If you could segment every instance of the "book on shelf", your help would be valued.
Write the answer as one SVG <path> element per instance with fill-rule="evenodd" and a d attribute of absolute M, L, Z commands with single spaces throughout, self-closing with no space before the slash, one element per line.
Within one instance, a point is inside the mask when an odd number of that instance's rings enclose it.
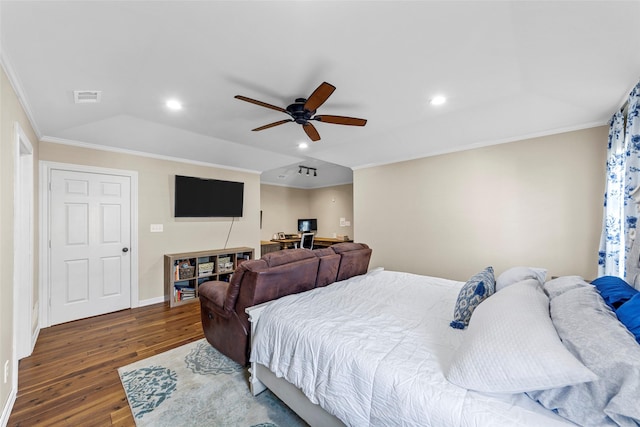
<path fill-rule="evenodd" d="M 189 282 L 183 283 L 174 283 L 174 297 L 175 301 L 181 301 L 189 299 L 192 299 L 196 297 L 196 292 L 195 287 L 191 286 Z"/>
<path fill-rule="evenodd" d="M 191 292 L 187 291 L 185 292 L 181 290 L 176 290 L 174 297 L 175 297 L 175 301 L 182 301 L 195 298 L 195 292 Z"/>

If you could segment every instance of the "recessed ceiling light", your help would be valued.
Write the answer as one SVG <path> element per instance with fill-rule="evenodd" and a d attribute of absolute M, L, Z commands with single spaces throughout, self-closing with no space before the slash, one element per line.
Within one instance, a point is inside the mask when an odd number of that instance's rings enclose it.
<path fill-rule="evenodd" d="M 175 111 L 176 110 L 180 110 L 182 109 L 182 105 L 179 101 L 172 99 L 173 100 L 168 100 L 166 103 L 167 108 L 168 108 Z"/>
<path fill-rule="evenodd" d="M 298 148 L 300 149 L 304 149 L 308 148 L 308 144 L 306 142 L 302 142 L 298 144 Z"/>
<path fill-rule="evenodd" d="M 439 95 L 430 99 L 430 104 L 435 106 L 444 104 L 446 102 L 446 98 L 443 96 Z"/>

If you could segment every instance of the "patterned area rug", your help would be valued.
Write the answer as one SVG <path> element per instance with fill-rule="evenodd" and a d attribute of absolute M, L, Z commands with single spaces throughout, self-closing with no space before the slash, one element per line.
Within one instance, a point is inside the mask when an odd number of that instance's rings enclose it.
<path fill-rule="evenodd" d="M 245 427 L 305 426 L 308 425 L 268 390 L 255 397 L 249 391 L 247 370 L 220 353 L 203 339 L 117 369 L 137 426 L 222 426 Z"/>

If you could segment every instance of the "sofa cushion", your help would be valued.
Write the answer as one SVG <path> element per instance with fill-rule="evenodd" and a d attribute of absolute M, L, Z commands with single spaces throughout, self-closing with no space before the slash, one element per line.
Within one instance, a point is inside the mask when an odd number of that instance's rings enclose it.
<path fill-rule="evenodd" d="M 323 257 L 336 254 L 336 252 L 332 249 L 329 247 L 325 247 L 327 248 L 323 248 L 315 249 L 313 250 L 313 254 L 318 257 Z"/>
<path fill-rule="evenodd" d="M 313 289 L 315 285 L 318 271 L 319 259 L 311 253 L 311 257 L 269 268 L 262 271 L 247 271 L 244 276 L 235 310 L 240 313 L 243 313 L 245 308 L 282 297 L 286 295 L 298 293 Z M 303 249 L 293 249 L 301 251 Z M 304 251 L 312 252 L 305 249 Z"/>
<path fill-rule="evenodd" d="M 338 271 L 340 263 L 341 256 L 337 254 L 330 248 L 314 249 L 313 252 L 319 259 L 318 272 L 316 282 L 316 287 L 323 287 L 336 281 Z"/>
<path fill-rule="evenodd" d="M 367 271 L 372 251 L 367 244 L 360 243 L 346 242 L 335 244 L 330 247 L 334 252 L 341 255 L 341 258 L 336 281 L 340 281 L 359 275 L 365 274 Z"/>
<path fill-rule="evenodd" d="M 342 243 L 333 244 L 330 248 L 336 253 L 341 254 L 345 252 L 364 249 L 369 247 L 365 244 L 361 243 L 347 242 Z"/>
<path fill-rule="evenodd" d="M 317 257 L 313 253 L 313 251 L 308 249 L 287 249 L 279 251 L 273 252 L 264 255 L 261 259 L 265 262 L 268 267 L 274 267 L 286 264 L 305 259 L 313 258 Z"/>

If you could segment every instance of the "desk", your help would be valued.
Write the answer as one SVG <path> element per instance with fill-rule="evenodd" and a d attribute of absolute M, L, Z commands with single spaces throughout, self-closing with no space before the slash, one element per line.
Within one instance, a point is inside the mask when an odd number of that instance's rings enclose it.
<path fill-rule="evenodd" d="M 346 242 L 353 242 L 353 240 L 346 240 L 335 238 L 331 238 L 314 236 L 313 248 L 318 247 L 328 247 L 334 244 Z M 290 238 L 286 239 L 272 239 L 271 242 L 275 242 L 279 243 L 282 249 L 297 247 L 299 247 L 300 242 L 300 238 Z"/>
<path fill-rule="evenodd" d="M 353 240 L 349 239 L 346 240 L 342 239 L 334 238 L 318 237 L 314 237 L 314 241 L 313 243 L 314 247 L 328 247 L 334 244 L 348 242 L 353 242 Z"/>
<path fill-rule="evenodd" d="M 301 238 L 288 238 L 284 239 L 273 239 L 270 241 L 275 242 L 280 244 L 280 249 L 284 249 L 298 247 L 300 243 Z"/>
<path fill-rule="evenodd" d="M 268 253 L 281 250 L 281 246 L 278 242 L 266 241 L 261 241 L 261 256 L 262 256 Z"/>

